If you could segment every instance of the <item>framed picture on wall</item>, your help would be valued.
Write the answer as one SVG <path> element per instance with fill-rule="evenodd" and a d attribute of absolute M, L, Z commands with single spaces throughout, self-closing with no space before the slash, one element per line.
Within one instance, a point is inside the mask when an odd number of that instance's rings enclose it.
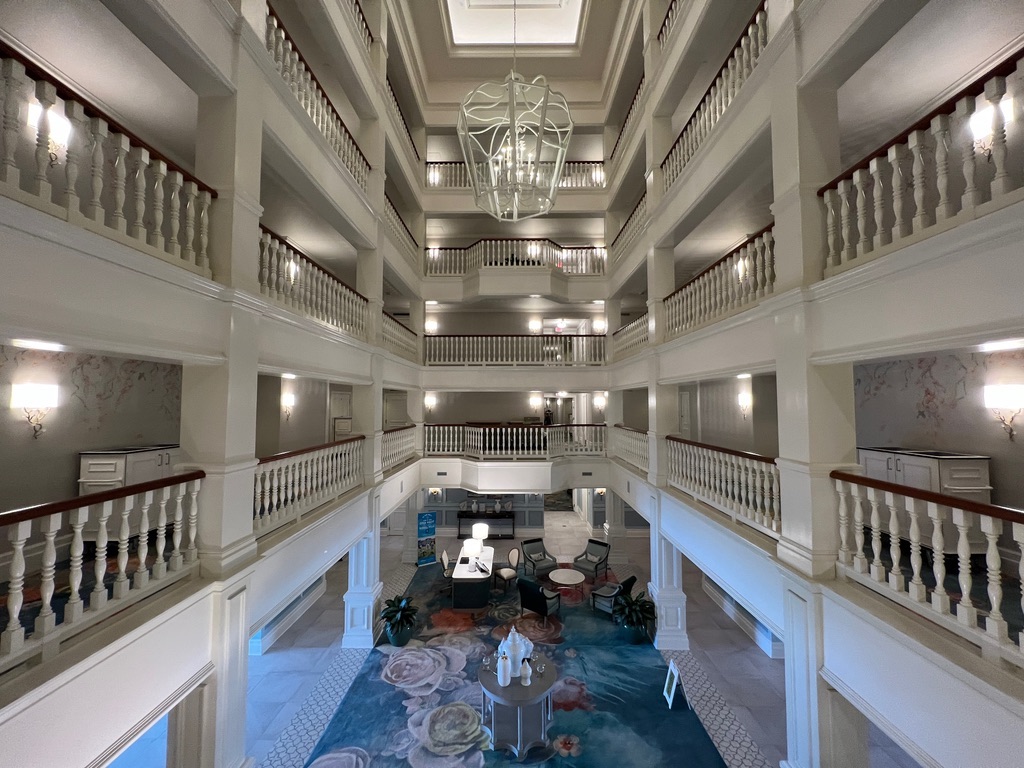
<path fill-rule="evenodd" d="M 333 439 L 336 441 L 344 439 L 352 433 L 352 418 L 333 418 Z"/>

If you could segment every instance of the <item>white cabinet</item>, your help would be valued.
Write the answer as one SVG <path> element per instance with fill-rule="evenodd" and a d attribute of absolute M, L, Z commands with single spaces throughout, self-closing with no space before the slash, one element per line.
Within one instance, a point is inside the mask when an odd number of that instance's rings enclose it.
<path fill-rule="evenodd" d="M 174 465 L 182 461 L 181 450 L 177 444 L 149 445 L 106 450 L 80 452 L 79 496 L 165 478 L 175 474 Z M 89 524 L 83 531 L 83 540 L 90 541 L 95 539 L 96 529 L 94 524 Z M 140 512 L 136 511 L 129 520 L 133 536 L 138 533 Z M 108 534 L 113 531 L 108 527 Z"/>
<path fill-rule="evenodd" d="M 859 461 L 866 477 L 930 491 L 986 504 L 991 503 L 992 488 L 989 484 L 989 457 L 957 452 L 872 447 L 858 449 Z M 944 552 L 956 553 L 957 533 L 951 523 L 943 526 Z M 969 541 L 972 553 L 985 552 L 986 542 L 980 531 L 972 529 Z M 898 515 L 901 539 L 907 537 L 910 523 L 908 514 L 901 510 Z M 920 519 L 922 541 L 927 544 L 932 538 L 932 525 L 928 519 Z M 882 530 L 888 531 L 888 511 L 882 513 Z"/>

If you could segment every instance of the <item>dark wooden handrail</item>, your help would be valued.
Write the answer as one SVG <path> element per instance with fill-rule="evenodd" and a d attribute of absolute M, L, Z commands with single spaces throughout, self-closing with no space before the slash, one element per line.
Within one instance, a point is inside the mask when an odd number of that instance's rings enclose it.
<path fill-rule="evenodd" d="M 622 235 L 627 225 L 630 221 L 632 217 L 646 200 L 646 192 L 641 196 L 628 216 L 627 216 L 615 237 L 609 247 L 614 248 L 619 239 Z"/>
<path fill-rule="evenodd" d="M 632 320 L 615 331 L 612 334 L 613 337 L 626 330 L 629 329 L 631 325 L 638 322 L 643 319 L 648 317 L 649 313 L 645 312 L 644 314 Z"/>
<path fill-rule="evenodd" d="M 263 464 L 290 458 L 317 451 L 332 448 L 346 444 L 365 440 L 365 435 L 357 435 L 342 440 L 307 448 L 283 452 L 257 459 L 259 464 Z"/>
<path fill-rule="evenodd" d="M 893 493 L 928 502 L 957 508 L 966 511 L 1015 523 L 1024 523 L 1024 511 L 1001 506 L 992 505 L 912 487 L 866 477 L 867 476 L 836 470 L 829 473 L 831 478 L 849 482 L 887 492 Z"/>
<path fill-rule="evenodd" d="M 549 340 L 553 340 L 569 338 L 575 339 L 582 338 L 605 338 L 605 334 L 431 334 L 425 338 L 518 338 L 536 338 Z"/>
<path fill-rule="evenodd" d="M 571 427 L 605 427 L 608 425 L 603 423 L 595 424 L 555 424 L 551 425 L 535 424 L 524 424 L 520 423 L 505 425 L 482 425 L 478 423 L 426 423 L 425 427 L 471 427 L 485 429 L 491 429 L 506 428 L 509 426 L 551 429 Z"/>
<path fill-rule="evenodd" d="M 623 137 L 625 125 L 636 103 L 641 90 L 643 87 L 645 80 L 644 76 L 642 75 L 639 82 L 629 107 L 623 120 L 623 125 L 620 129 L 614 145 L 609 155 L 609 161 L 613 159 Z"/>
<path fill-rule="evenodd" d="M 413 242 L 415 247 L 419 250 L 419 244 L 417 238 L 412 233 L 401 214 L 399 213 L 398 209 L 391 200 L 389 196 L 385 193 L 385 197 L 388 204 L 402 225 L 403 228 Z"/>
<path fill-rule="evenodd" d="M 195 470 L 167 477 L 54 502 L 50 502 L 21 508 L 0 513 L 0 526 L 4 526 L 111 501 L 138 494 L 207 477 L 205 471 Z"/>
<path fill-rule="evenodd" d="M 393 102 L 396 107 L 399 116 L 411 145 L 415 156 L 417 160 L 421 159 L 412 136 L 412 134 L 400 104 L 392 86 L 389 78 L 386 78 L 386 85 Z"/>
<path fill-rule="evenodd" d="M 983 91 L 985 82 L 996 76 L 1009 76 L 1016 71 L 1018 61 L 1024 56 L 1024 48 L 1020 48 L 1000 63 L 992 68 L 921 118 L 857 162 L 849 167 L 817 190 L 818 196 L 822 196 L 829 190 L 858 170 L 869 168 L 871 160 L 885 155 L 890 147 L 902 142 L 913 132 L 927 128 L 936 116 L 951 112 L 958 101 L 966 96 L 975 95 Z"/>
<path fill-rule="evenodd" d="M 677 289 L 663 298 L 664 302 L 682 291 L 719 265 L 727 260 L 741 250 L 752 243 L 757 239 L 774 228 L 774 221 L 761 230 L 750 236 L 742 243 L 729 251 L 726 255 L 722 257 L 704 269 Z"/>
<path fill-rule="evenodd" d="M 349 130 L 340 113 L 331 100 L 327 91 L 316 77 L 313 69 L 299 50 L 294 37 L 290 35 L 280 17 L 268 3 L 267 9 L 269 14 L 277 20 L 278 26 L 292 44 L 292 48 L 309 73 L 312 80 L 317 85 L 331 109 L 337 117 L 342 127 L 352 140 L 354 146 L 368 168 L 372 169 L 370 162 L 363 153 L 357 142 L 353 133 Z"/>
<path fill-rule="evenodd" d="M 619 423 L 614 425 L 614 427 L 627 431 L 646 436 L 648 435 L 648 431 L 641 430 L 634 428 L 625 426 L 624 424 Z"/>
<path fill-rule="evenodd" d="M 568 160 L 563 161 L 563 165 L 576 164 L 595 164 L 593 165 L 603 164 L 604 160 Z M 445 161 L 432 161 L 428 160 L 427 165 L 435 166 L 438 165 L 465 165 L 465 160 Z M 542 164 L 552 164 L 556 161 L 538 161 Z"/>
<path fill-rule="evenodd" d="M 710 94 L 720 74 L 731 58 L 752 24 L 756 21 L 757 15 L 766 9 L 766 0 L 760 3 L 748 22 L 744 26 L 741 33 L 736 42 L 729 48 L 729 52 L 720 66 L 713 71 L 713 76 L 710 84 L 698 101 L 693 111 L 686 121 L 662 162 L 660 167 L 663 167 L 669 156 L 682 138 L 686 129 L 693 120 L 704 101 Z"/>
<path fill-rule="evenodd" d="M 260 229 L 287 246 L 291 249 L 302 259 L 318 270 L 324 273 L 332 280 L 340 284 L 364 301 L 368 302 L 367 298 L 336 276 L 321 266 L 313 259 L 306 254 L 287 238 L 273 231 L 261 223 Z"/>
<path fill-rule="evenodd" d="M 132 143 L 148 150 L 151 158 L 166 163 L 169 169 L 181 173 L 185 179 L 196 184 L 198 188 L 210 194 L 212 198 L 217 198 L 217 191 L 167 157 L 91 102 L 79 92 L 62 82 L 43 66 L 29 59 L 0 39 L 0 56 L 13 59 L 21 63 L 30 77 L 35 80 L 44 80 L 54 85 L 58 96 L 65 101 L 72 100 L 81 104 L 86 114 L 104 120 L 114 132 L 126 136 Z"/>
<path fill-rule="evenodd" d="M 756 461 L 769 464 L 774 464 L 777 458 L 751 452 L 736 450 L 690 440 L 672 435 L 668 435 L 665 440 L 689 445 Z"/>
<path fill-rule="evenodd" d="M 385 430 L 381 433 L 385 435 L 397 432 L 416 428 L 415 427 L 415 424 L 402 425 L 404 426 L 395 427 Z"/>

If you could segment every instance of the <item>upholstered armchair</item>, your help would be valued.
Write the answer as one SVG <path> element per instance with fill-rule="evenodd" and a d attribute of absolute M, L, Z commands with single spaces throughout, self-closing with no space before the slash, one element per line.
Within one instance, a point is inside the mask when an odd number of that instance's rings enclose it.
<path fill-rule="evenodd" d="M 591 593 L 592 607 L 595 611 L 599 610 L 607 613 L 612 614 L 615 598 L 622 594 L 630 595 L 633 588 L 637 580 L 636 576 L 630 576 L 622 582 L 618 584 L 607 584 L 599 589 L 595 590 Z"/>
<path fill-rule="evenodd" d="M 523 540 L 521 545 L 524 561 L 524 573 L 532 573 L 538 578 L 546 575 L 557 567 L 557 562 L 553 556 L 548 553 L 541 538 Z"/>
<path fill-rule="evenodd" d="M 608 559 L 610 551 L 610 545 L 601 541 L 590 539 L 584 552 L 574 558 L 573 568 L 593 578 L 596 583 L 599 573 L 607 576 L 608 566 Z"/>
<path fill-rule="evenodd" d="M 520 596 L 521 606 L 521 615 L 529 610 L 544 617 L 544 625 L 547 625 L 547 616 L 560 612 L 560 594 L 543 588 L 535 582 L 520 579 L 517 584 Z"/>

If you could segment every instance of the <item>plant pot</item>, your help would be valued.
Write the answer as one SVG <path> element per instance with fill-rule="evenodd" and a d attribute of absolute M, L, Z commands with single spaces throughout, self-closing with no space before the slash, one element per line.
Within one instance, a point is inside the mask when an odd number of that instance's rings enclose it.
<path fill-rule="evenodd" d="M 416 628 L 412 627 L 406 629 L 400 630 L 396 633 L 393 633 L 390 628 L 386 627 L 385 628 L 386 635 L 389 643 L 394 646 L 399 647 L 405 646 L 412 637 Z"/>
<path fill-rule="evenodd" d="M 623 631 L 626 635 L 628 642 L 634 645 L 646 644 L 648 641 L 648 636 L 645 628 L 641 627 L 623 627 Z"/>

